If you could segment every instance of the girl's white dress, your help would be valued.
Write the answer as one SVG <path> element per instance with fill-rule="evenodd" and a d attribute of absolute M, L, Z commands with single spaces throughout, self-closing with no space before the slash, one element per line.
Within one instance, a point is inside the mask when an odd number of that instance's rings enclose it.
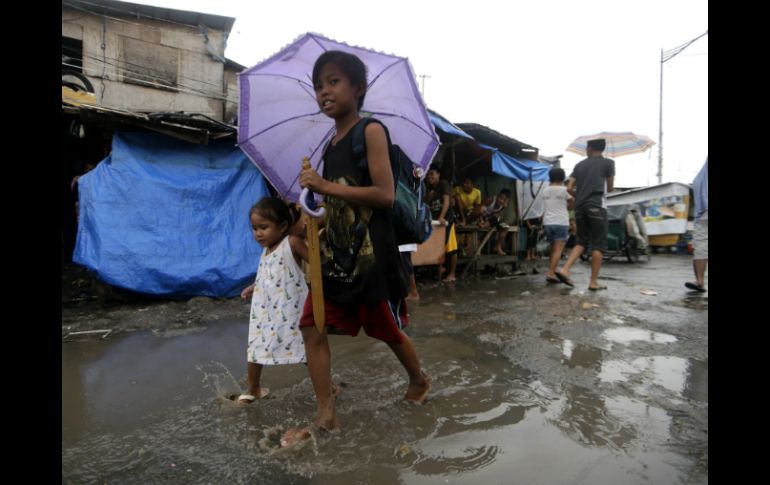
<path fill-rule="evenodd" d="M 308 292 L 303 272 L 296 262 L 289 243 L 289 238 L 285 237 L 273 252 L 260 258 L 251 305 L 247 358 L 249 362 L 267 365 L 302 363 L 306 361 L 304 343 L 299 327 L 299 322 Z"/>

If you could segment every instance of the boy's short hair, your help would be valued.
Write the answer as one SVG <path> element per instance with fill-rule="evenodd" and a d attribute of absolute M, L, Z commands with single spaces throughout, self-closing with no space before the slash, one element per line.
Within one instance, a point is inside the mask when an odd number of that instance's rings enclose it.
<path fill-rule="evenodd" d="M 504 195 L 508 198 L 510 199 L 511 197 L 511 192 L 509 189 L 505 188 L 504 188 L 500 190 L 499 195 Z"/>
<path fill-rule="evenodd" d="M 602 152 L 605 150 L 606 146 L 606 140 L 602 138 L 603 139 L 597 139 L 589 140 L 587 143 L 587 148 L 590 148 L 597 151 Z"/>
<path fill-rule="evenodd" d="M 549 172 L 549 178 L 551 182 L 564 182 L 566 175 L 564 170 L 560 168 L 552 168 Z"/>
<path fill-rule="evenodd" d="M 331 50 L 325 52 L 319 56 L 314 65 L 312 73 L 312 80 L 315 85 L 318 81 L 321 70 L 326 64 L 331 63 L 338 67 L 349 79 L 352 86 L 363 86 L 363 93 L 358 101 L 358 110 L 362 108 L 366 94 L 367 84 L 367 70 L 365 64 L 356 55 L 341 51 Z"/>

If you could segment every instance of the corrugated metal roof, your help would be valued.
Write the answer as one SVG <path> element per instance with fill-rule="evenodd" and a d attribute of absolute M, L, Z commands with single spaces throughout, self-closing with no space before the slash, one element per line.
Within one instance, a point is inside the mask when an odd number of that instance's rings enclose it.
<path fill-rule="evenodd" d="M 135 19 L 144 18 L 179 23 L 192 26 L 204 25 L 210 28 L 230 33 L 236 18 L 196 12 L 172 9 L 112 0 L 62 0 L 62 7 L 69 7 L 114 17 L 122 17 Z"/>
<path fill-rule="evenodd" d="M 635 188 L 629 189 L 624 190 L 619 188 L 612 192 L 607 195 L 607 199 L 619 196 L 623 196 L 637 193 L 646 191 L 655 190 L 671 185 L 677 185 L 688 188 L 690 190 L 692 190 L 692 186 L 684 183 L 676 182 L 670 182 L 652 186 Z"/>
<path fill-rule="evenodd" d="M 246 67 L 230 59 L 226 58 L 225 66 L 226 68 L 230 68 L 238 72 L 240 72 L 246 69 Z"/>
<path fill-rule="evenodd" d="M 494 146 L 504 153 L 515 157 L 520 156 L 537 159 L 537 153 L 538 149 L 535 147 L 502 134 L 492 129 L 482 125 L 474 123 L 456 123 L 457 126 L 472 136 L 478 141 L 487 145 Z"/>
<path fill-rule="evenodd" d="M 231 139 L 234 144 L 237 127 L 223 123 L 203 115 L 194 113 L 170 112 L 140 113 L 77 102 L 77 105 L 63 98 L 62 107 L 63 113 L 79 116 L 84 122 L 114 126 L 127 125 L 152 130 L 193 143 L 208 144 L 210 140 Z"/>

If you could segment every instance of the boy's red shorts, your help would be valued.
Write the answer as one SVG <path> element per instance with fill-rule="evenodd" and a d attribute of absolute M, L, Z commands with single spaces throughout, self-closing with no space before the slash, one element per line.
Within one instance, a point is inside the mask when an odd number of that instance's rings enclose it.
<path fill-rule="evenodd" d="M 403 299 L 397 307 L 386 300 L 373 303 L 366 303 L 341 305 L 324 298 L 325 316 L 325 324 L 329 334 L 349 335 L 356 336 L 362 326 L 368 336 L 387 342 L 402 343 L 403 337 L 400 330 L 408 324 L 406 303 Z M 300 328 L 314 326 L 314 322 L 311 293 L 309 291 L 300 321 Z"/>

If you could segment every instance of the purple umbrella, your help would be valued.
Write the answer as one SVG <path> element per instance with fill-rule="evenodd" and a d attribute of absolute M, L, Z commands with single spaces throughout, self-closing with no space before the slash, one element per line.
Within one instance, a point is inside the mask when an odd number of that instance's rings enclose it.
<path fill-rule="evenodd" d="M 334 120 L 323 114 L 317 105 L 311 76 L 314 63 L 324 51 L 338 50 L 357 55 L 367 67 L 368 86 L 361 116 L 375 116 L 387 126 L 394 144 L 398 144 L 414 163 L 426 170 L 437 150 L 439 141 L 417 87 L 414 73 L 407 59 L 333 41 L 317 34 L 307 33 L 265 61 L 240 74 L 240 90 L 238 142 L 240 147 L 258 167 L 282 197 L 297 202 L 301 190 L 298 179 L 304 157 L 309 157 L 311 164 L 320 173 L 322 169 L 321 151 L 334 132 Z"/>

